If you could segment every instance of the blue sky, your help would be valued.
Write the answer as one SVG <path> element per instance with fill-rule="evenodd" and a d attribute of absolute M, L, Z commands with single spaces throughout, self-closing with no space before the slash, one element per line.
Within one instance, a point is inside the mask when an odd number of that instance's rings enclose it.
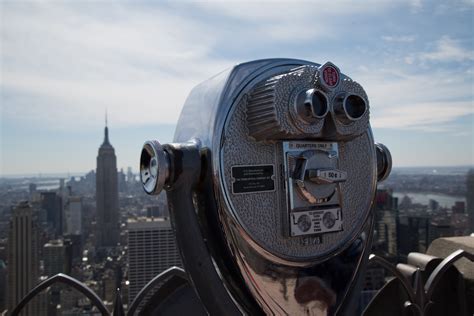
<path fill-rule="evenodd" d="M 171 2 L 53 1 L 0 1 L 1 38 L 0 63 L 0 175 L 63 172 L 85 172 L 94 168 L 98 148 L 103 138 L 104 112 L 108 108 L 110 139 L 116 150 L 119 168 L 130 166 L 137 171 L 140 148 L 145 140 L 155 138 L 164 142 L 171 141 L 175 125 L 183 103 L 192 87 L 213 75 L 237 63 L 255 59 L 274 57 L 293 57 L 321 63 L 331 60 L 346 74 L 363 85 L 369 97 L 371 108 L 371 122 L 376 140 L 387 145 L 392 153 L 395 166 L 474 165 L 473 44 L 474 1 L 377 1 L 246 2 L 202 2 L 180 1 Z"/>

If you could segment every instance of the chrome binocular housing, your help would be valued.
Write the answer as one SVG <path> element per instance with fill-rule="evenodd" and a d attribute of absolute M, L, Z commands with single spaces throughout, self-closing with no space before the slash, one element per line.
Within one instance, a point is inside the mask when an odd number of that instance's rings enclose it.
<path fill-rule="evenodd" d="M 185 268 L 200 300 L 210 314 L 311 314 L 315 315 L 350 314 L 360 290 L 361 277 L 370 251 L 373 219 L 372 208 L 377 184 L 391 173 L 391 158 L 389 150 L 383 145 L 374 143 L 369 121 L 369 100 L 362 86 L 343 73 L 331 62 L 320 64 L 295 59 L 267 59 L 240 64 L 202 83 L 193 89 L 186 101 L 177 125 L 173 143 L 162 145 L 156 140 L 145 142 L 140 159 L 140 176 L 146 194 L 157 194 L 166 189 L 172 222 Z"/>

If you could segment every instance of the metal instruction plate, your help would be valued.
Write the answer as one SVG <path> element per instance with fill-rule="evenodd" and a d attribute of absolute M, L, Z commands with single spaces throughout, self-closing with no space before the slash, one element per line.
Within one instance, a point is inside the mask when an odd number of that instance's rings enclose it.
<path fill-rule="evenodd" d="M 342 225 L 341 208 L 333 208 L 329 209 L 322 209 L 294 212 L 290 213 L 290 232 L 291 236 L 297 236 L 321 233 L 336 232 L 342 230 Z"/>
<path fill-rule="evenodd" d="M 292 141 L 288 142 L 284 142 L 283 144 L 283 148 L 285 152 L 292 151 L 297 151 L 301 152 L 307 150 L 321 150 L 330 152 L 334 151 L 337 155 L 338 149 L 338 144 L 334 142 L 320 142 L 300 141 Z"/>
<path fill-rule="evenodd" d="M 239 194 L 260 192 L 273 191 L 275 190 L 275 186 L 274 165 L 248 165 L 246 166 L 233 166 L 231 170 L 232 192 L 234 194 Z"/>

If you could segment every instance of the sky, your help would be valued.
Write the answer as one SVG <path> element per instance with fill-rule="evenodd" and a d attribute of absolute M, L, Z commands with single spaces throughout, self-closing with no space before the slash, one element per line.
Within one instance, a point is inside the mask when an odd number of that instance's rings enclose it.
<path fill-rule="evenodd" d="M 369 96 L 371 124 L 376 141 L 386 144 L 392 154 L 394 167 L 474 165 L 474 70 L 473 33 L 474 1 L 373 0 L 365 1 L 217 2 L 85 1 L 2 1 L 0 9 L 0 175 L 86 172 L 95 168 L 98 148 L 103 140 L 104 118 L 107 110 L 110 140 L 115 149 L 119 168 L 131 167 L 136 173 L 141 148 L 145 140 L 156 139 L 163 143 L 171 141 L 179 114 L 187 95 L 194 86 L 214 75 L 239 63 L 261 58 L 282 57 L 304 59 L 318 63 L 333 62 L 346 74 L 363 86 Z"/>

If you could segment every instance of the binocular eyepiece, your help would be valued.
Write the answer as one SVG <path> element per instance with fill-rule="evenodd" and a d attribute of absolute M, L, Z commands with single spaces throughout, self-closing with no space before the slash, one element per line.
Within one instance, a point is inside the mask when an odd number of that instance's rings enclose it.
<path fill-rule="evenodd" d="M 298 95 L 295 103 L 295 107 L 300 119 L 309 124 L 317 122 L 318 119 L 324 119 L 330 110 L 330 105 L 327 95 L 322 91 L 312 88 L 305 91 L 303 91 Z M 367 110 L 367 103 L 360 95 L 342 93 L 336 96 L 331 108 L 331 111 L 335 116 L 337 120 L 344 124 L 349 124 L 362 118 Z"/>
<path fill-rule="evenodd" d="M 329 110 L 328 100 L 325 94 L 321 91 L 312 88 L 305 91 L 300 92 L 295 103 L 296 111 L 302 120 L 310 124 L 315 122 L 319 119 L 323 118 L 328 114 Z"/>
<path fill-rule="evenodd" d="M 268 59 L 241 64 L 212 78 L 193 89 L 184 106 L 176 128 L 174 143 L 162 145 L 157 141 L 147 141 L 143 147 L 140 159 L 140 176 L 145 193 L 152 194 L 167 190 L 170 214 L 185 267 L 198 296 L 209 314 L 236 314 L 262 312 L 269 314 L 298 314 L 312 312 L 319 316 L 349 311 L 357 297 L 360 277 L 370 250 L 373 216 L 371 211 L 377 183 L 389 176 L 392 164 L 389 150 L 383 145 L 374 142 L 369 122 L 369 100 L 362 86 L 344 74 L 331 61 L 321 65 L 305 61 L 289 59 Z"/>
<path fill-rule="evenodd" d="M 367 105 L 364 99 L 358 95 L 350 94 L 343 94 L 337 96 L 334 103 L 334 111 L 336 115 L 337 119 L 346 124 L 350 124 L 351 122 L 359 120 L 366 113 L 367 109 Z"/>

